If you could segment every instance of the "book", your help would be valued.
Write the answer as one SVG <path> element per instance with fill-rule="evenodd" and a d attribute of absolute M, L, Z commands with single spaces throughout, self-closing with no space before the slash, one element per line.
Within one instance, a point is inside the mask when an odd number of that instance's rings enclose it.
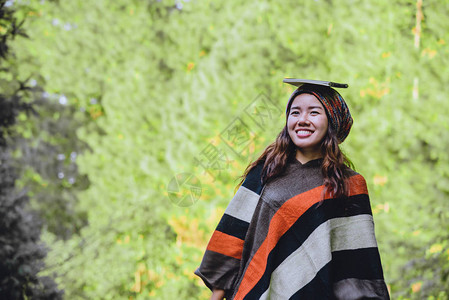
<path fill-rule="evenodd" d="M 304 84 L 312 84 L 324 86 L 328 86 L 334 88 L 348 88 L 348 84 L 343 83 L 339 83 L 328 81 L 312 80 L 304 79 L 288 78 L 284 78 L 283 82 L 286 83 L 293 85 L 298 87 Z"/>

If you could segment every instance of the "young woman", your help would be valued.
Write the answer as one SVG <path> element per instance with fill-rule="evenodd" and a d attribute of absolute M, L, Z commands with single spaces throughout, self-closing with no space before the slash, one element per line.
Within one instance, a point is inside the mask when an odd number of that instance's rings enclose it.
<path fill-rule="evenodd" d="M 212 291 L 212 299 L 372 299 L 389 299 L 374 232 L 374 226 L 366 183 L 363 177 L 350 168 L 351 163 L 340 150 L 339 145 L 348 135 L 353 121 L 345 101 L 337 91 L 328 86 L 305 83 L 294 91 L 287 104 L 285 126 L 272 144 L 268 146 L 260 157 L 246 168 L 238 189 L 210 240 L 201 264 L 195 272 Z"/>

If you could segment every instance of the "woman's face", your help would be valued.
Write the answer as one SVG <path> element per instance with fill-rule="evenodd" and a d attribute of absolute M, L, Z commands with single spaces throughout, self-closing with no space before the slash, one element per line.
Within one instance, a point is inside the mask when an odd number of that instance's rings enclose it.
<path fill-rule="evenodd" d="M 321 153 L 320 147 L 321 143 L 327 132 L 328 126 L 328 119 L 324 108 L 320 101 L 314 96 L 310 94 L 300 94 L 292 102 L 287 121 L 287 126 L 289 135 L 294 143 L 302 154 L 308 157 L 320 157 Z"/>

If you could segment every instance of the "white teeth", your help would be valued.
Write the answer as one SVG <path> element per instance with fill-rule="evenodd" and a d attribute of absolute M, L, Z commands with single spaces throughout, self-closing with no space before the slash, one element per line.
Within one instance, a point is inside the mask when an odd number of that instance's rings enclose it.
<path fill-rule="evenodd" d="M 304 130 L 299 130 L 301 131 L 297 131 L 297 134 L 304 135 L 309 134 L 313 133 L 312 132 Z"/>

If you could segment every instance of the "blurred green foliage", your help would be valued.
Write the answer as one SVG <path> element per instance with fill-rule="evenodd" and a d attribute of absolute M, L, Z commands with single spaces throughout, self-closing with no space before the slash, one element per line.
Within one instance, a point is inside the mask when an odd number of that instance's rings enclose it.
<path fill-rule="evenodd" d="M 12 45 L 19 61 L 18 74 L 23 78 L 31 78 L 46 90 L 54 104 L 70 107 L 76 121 L 76 137 L 91 147 L 77 158 L 77 166 L 90 183 L 76 191 L 77 201 L 65 200 L 77 211 L 59 224 L 79 224 L 72 235 L 62 237 L 54 230 L 46 230 L 43 236 L 52 249 L 48 256 L 46 273 L 57 273 L 57 281 L 68 299 L 207 299 L 208 291 L 192 273 L 199 263 L 209 237 L 234 192 L 238 179 L 249 162 L 273 140 L 282 127 L 284 106 L 292 89 L 281 82 L 284 76 L 349 82 L 350 88 L 341 92 L 348 102 L 355 121 L 352 132 L 342 147 L 368 182 L 376 225 L 376 231 L 386 277 L 393 299 L 448 299 L 449 289 L 449 168 L 447 150 L 449 143 L 449 103 L 446 99 L 449 55 L 449 1 L 409 0 L 352 1 L 330 0 L 300 1 L 157 1 L 151 0 L 73 1 L 16 1 L 16 5 L 26 18 L 25 29 L 30 38 L 18 40 Z M 201 196 L 191 207 L 172 205 L 167 185 L 179 173 L 193 173 L 202 185 Z M 248 105 L 267 102 L 274 107 L 269 122 L 257 123 L 247 113 Z M 227 136 L 229 127 L 236 122 L 246 123 L 248 143 L 243 146 Z M 221 150 L 222 164 L 200 165 L 216 149 Z M 66 119 L 70 116 L 49 112 L 44 118 Z M 82 143 L 65 145 L 66 157 Z M 60 214 L 56 209 L 49 211 L 48 221 Z M 40 194 L 48 190 L 41 185 Z M 38 200 L 36 206 L 45 207 Z"/>

